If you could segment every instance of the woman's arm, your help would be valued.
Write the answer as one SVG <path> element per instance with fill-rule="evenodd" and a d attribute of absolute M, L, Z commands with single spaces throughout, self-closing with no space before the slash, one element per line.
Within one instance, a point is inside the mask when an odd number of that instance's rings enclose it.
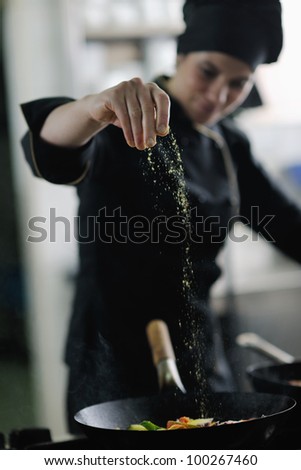
<path fill-rule="evenodd" d="M 85 145 L 91 138 L 110 124 L 114 125 L 122 129 L 126 140 L 129 146 L 142 150 L 155 145 L 157 135 L 167 135 L 169 127 L 169 110 L 170 104 L 168 95 L 154 83 L 144 83 L 139 77 L 123 82 L 98 94 L 89 95 L 81 99 L 61 105 L 53 110 L 47 117 L 41 130 L 40 135 L 46 142 L 62 147 L 76 148 Z"/>

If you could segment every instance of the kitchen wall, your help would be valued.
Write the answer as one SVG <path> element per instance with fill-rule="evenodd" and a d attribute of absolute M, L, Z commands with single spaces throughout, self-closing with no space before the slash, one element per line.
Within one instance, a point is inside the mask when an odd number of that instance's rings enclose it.
<path fill-rule="evenodd" d="M 13 157 L 13 169 L 21 247 L 25 270 L 28 330 L 30 334 L 36 424 L 50 427 L 56 436 L 66 432 L 64 413 L 64 394 L 67 372 L 63 362 L 64 343 L 73 293 L 72 277 L 77 267 L 76 247 L 72 236 L 66 241 L 66 224 L 58 219 L 51 220 L 51 211 L 55 210 L 55 217 L 65 217 L 70 223 L 71 233 L 78 200 L 73 188 L 54 186 L 32 176 L 21 152 L 20 138 L 27 129 L 18 104 L 45 96 L 65 95 L 77 97 L 96 91 L 138 74 L 148 80 L 158 73 L 172 73 L 176 50 L 174 36 L 182 30 L 181 0 L 131 0 L 7 0 L 5 4 L 5 58 L 11 145 Z M 258 74 L 258 85 L 266 104 L 259 110 L 248 111 L 239 117 L 241 124 L 250 134 L 256 156 L 291 190 L 300 202 L 300 190 L 284 177 L 285 169 L 292 164 L 300 164 L 301 96 L 298 83 L 296 63 L 299 28 L 296 19 L 301 8 L 293 1 L 283 0 L 286 40 L 280 63 L 263 69 Z M 230 243 L 219 259 L 227 274 L 217 284 L 213 295 L 221 300 L 229 287 L 239 294 L 269 290 L 275 286 L 300 287 L 300 267 L 274 251 L 270 246 L 260 241 L 253 242 L 250 238 L 245 244 Z M 45 217 L 45 227 L 49 235 L 51 222 L 55 228 L 55 240 L 48 239 L 42 243 L 30 243 L 26 240 L 31 233 L 27 221 L 36 216 Z"/>
<path fill-rule="evenodd" d="M 27 128 L 20 109 L 20 103 L 44 96 L 74 94 L 73 76 L 69 59 L 68 18 L 66 14 L 68 2 L 54 0 L 50 2 L 45 0 L 9 0 L 4 7 L 4 50 L 8 108 L 15 192 L 18 203 L 16 208 L 20 240 L 20 246 L 24 267 L 24 279 L 26 290 L 27 321 L 33 390 L 33 402 L 35 425 L 48 426 L 57 434 L 65 430 L 64 407 L 64 393 L 66 377 L 66 370 L 63 361 L 63 347 L 73 288 L 68 279 L 75 269 L 77 260 L 73 244 L 64 241 L 64 228 L 62 224 L 56 223 L 56 241 L 52 242 L 49 238 L 43 243 L 28 243 L 27 238 L 31 233 L 28 227 L 29 220 L 33 217 L 44 217 L 46 221 L 45 227 L 49 235 L 49 214 L 51 208 L 58 208 L 58 215 L 63 215 L 71 221 L 76 208 L 77 201 L 73 189 L 66 187 L 55 187 L 32 176 L 22 154 L 20 139 Z"/>

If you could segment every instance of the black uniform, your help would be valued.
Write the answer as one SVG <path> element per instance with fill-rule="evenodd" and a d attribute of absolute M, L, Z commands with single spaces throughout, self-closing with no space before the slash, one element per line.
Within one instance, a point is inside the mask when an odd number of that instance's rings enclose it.
<path fill-rule="evenodd" d="M 80 149 L 59 148 L 42 141 L 38 135 L 47 114 L 58 105 L 68 102 L 70 98 L 49 98 L 35 101 L 21 106 L 30 129 L 23 140 L 25 155 L 34 173 L 54 183 L 76 185 L 79 199 L 79 225 L 78 230 L 80 267 L 76 283 L 76 292 L 66 351 L 66 360 L 70 368 L 69 402 L 71 413 L 87 405 L 120 397 L 142 395 L 157 391 L 157 380 L 145 334 L 145 326 L 152 318 L 162 318 L 169 326 L 177 357 L 180 374 L 187 388 L 200 387 L 197 371 L 201 362 L 202 375 L 214 390 L 231 390 L 234 385 L 222 349 L 215 317 L 210 310 L 209 301 L 210 288 L 220 275 L 220 269 L 216 263 L 216 258 L 223 244 L 233 217 L 233 205 L 231 188 L 224 158 L 216 141 L 196 130 L 184 114 L 179 104 L 172 100 L 170 125 L 181 150 L 191 212 L 192 233 L 189 244 L 195 284 L 189 308 L 183 296 L 183 243 L 165 224 L 158 224 L 158 215 L 164 215 L 168 221 L 177 213 L 177 205 L 169 187 L 168 174 L 163 165 L 159 183 L 147 166 L 146 153 L 129 147 L 125 142 L 122 131 L 117 127 L 109 126 Z M 232 119 L 228 119 L 215 126 L 214 130 L 225 139 L 232 155 L 232 163 L 238 184 L 240 200 L 239 215 L 242 221 L 272 240 L 276 247 L 301 262 L 301 210 L 279 190 L 252 156 L 247 138 L 235 126 Z M 192 351 L 187 344 L 190 333 L 198 336 Z M 157 146 L 153 152 L 153 158 L 165 160 Z M 267 226 L 262 221 L 270 215 Z M 186 315 L 190 307 L 193 314 Z"/>

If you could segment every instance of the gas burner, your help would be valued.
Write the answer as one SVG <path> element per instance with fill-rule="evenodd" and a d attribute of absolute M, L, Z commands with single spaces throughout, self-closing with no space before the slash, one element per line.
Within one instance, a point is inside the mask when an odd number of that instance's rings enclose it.
<path fill-rule="evenodd" d="M 42 428 L 36 427 L 34 428 L 14 429 L 9 434 L 7 440 L 3 433 L 0 433 L 0 449 L 5 450 L 5 449 L 20 450 L 32 450 L 63 449 L 67 450 L 72 449 L 84 450 L 92 449 L 91 443 L 86 436 L 78 435 L 71 435 L 69 434 L 65 436 L 60 440 L 53 440 L 49 428 Z"/>
<path fill-rule="evenodd" d="M 9 437 L 9 449 L 26 449 L 30 446 L 43 442 L 51 442 L 52 440 L 50 430 L 46 428 L 27 428 L 23 429 L 15 429 L 10 432 Z"/>

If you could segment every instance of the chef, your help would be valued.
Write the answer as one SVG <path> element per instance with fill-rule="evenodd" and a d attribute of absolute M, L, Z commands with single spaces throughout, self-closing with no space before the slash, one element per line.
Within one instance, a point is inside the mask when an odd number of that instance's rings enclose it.
<path fill-rule="evenodd" d="M 186 29 L 179 38 L 176 70 L 172 76 L 161 76 L 147 83 L 136 77 L 106 90 L 77 99 L 66 97 L 46 98 L 23 104 L 22 109 L 29 128 L 22 142 L 26 158 L 35 176 L 57 184 L 72 184 L 77 192 L 79 202 L 77 235 L 80 263 L 65 358 L 70 370 L 67 400 L 71 431 L 74 413 L 85 406 L 114 399 L 157 393 L 157 379 L 145 333 L 146 324 L 153 318 L 161 318 L 167 323 L 175 349 L 180 374 L 186 389 L 234 390 L 235 384 L 223 348 L 218 321 L 210 306 L 210 289 L 221 274 L 216 259 L 234 222 L 240 220 L 288 256 L 301 262 L 301 210 L 281 190 L 253 157 L 248 139 L 231 118 L 231 114 L 243 103 L 252 89 L 255 69 L 260 65 L 276 62 L 282 48 L 281 6 L 278 0 L 190 0 L 183 7 Z M 179 189 L 184 190 L 185 203 L 179 204 Z"/>

